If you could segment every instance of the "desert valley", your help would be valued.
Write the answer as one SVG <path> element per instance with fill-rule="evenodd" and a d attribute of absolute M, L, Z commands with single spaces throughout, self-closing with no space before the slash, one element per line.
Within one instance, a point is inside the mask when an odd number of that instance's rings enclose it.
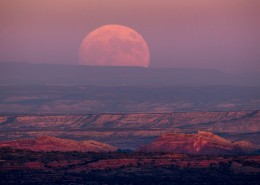
<path fill-rule="evenodd" d="M 0 147 L 0 171 L 1 183 L 15 184 L 19 183 L 32 184 L 69 184 L 74 182 L 80 184 L 190 184 L 190 182 L 199 184 L 203 183 L 210 184 L 218 183 L 225 184 L 242 184 L 246 183 L 255 184 L 259 183 L 260 165 L 259 128 L 260 111 L 239 111 L 237 112 L 210 112 L 156 113 L 100 114 L 78 115 L 6 115 L 0 117 L 1 138 Z M 40 178 L 45 179 L 40 182 Z"/>
<path fill-rule="evenodd" d="M 260 185 L 260 20 L 260 0 L 252 0 L 105 0 L 0 0 L 0 185 Z"/>

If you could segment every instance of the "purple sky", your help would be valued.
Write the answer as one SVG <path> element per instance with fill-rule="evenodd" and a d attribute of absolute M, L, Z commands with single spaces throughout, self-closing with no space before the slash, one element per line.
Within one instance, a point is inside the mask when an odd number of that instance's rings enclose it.
<path fill-rule="evenodd" d="M 228 72 L 243 72 L 260 71 L 260 0 L 139 0 L 137 1 L 129 0 L 12 0 L 0 0 L 0 62 L 12 61 L 17 62 L 78 64 L 78 52 L 81 42 L 87 33 L 100 26 L 108 24 L 121 24 L 132 28 L 141 34 L 147 42 L 151 51 L 151 67 L 169 67 L 210 68 L 217 69 Z"/>

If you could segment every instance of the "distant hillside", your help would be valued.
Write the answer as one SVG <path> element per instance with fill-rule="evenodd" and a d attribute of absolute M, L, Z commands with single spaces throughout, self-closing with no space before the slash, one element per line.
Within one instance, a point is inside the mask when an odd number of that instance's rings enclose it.
<path fill-rule="evenodd" d="M 201 111 L 205 112 L 214 111 L 230 111 L 253 110 L 260 110 L 260 87 L 228 86 L 95 86 L 51 85 L 0 85 L 0 114 L 9 114 L 13 115 L 20 114 L 72 114 L 109 113 L 159 113 L 182 112 L 188 112 Z"/>
<path fill-rule="evenodd" d="M 210 132 L 198 131 L 198 134 L 169 133 L 163 134 L 153 142 L 149 144 L 140 147 L 140 151 L 145 152 L 173 152 L 177 153 L 196 154 L 243 154 L 253 152 L 257 150 L 257 146 L 255 146 L 251 143 L 246 141 L 239 141 L 233 142 L 229 140 L 223 138 Z"/>
<path fill-rule="evenodd" d="M 82 141 L 78 142 L 73 140 L 54 138 L 56 137 L 43 136 L 36 139 L 28 139 L 16 140 L 12 141 L 0 142 L 0 147 L 10 147 L 16 149 L 26 149 L 34 151 L 57 151 L 66 152 L 71 151 L 90 152 L 105 152 L 114 151 L 117 149 L 116 148 L 110 145 L 95 141 L 91 140 Z"/>
<path fill-rule="evenodd" d="M 167 132 L 190 133 L 196 133 L 199 129 L 216 133 L 221 136 L 231 140 L 246 140 L 258 145 L 260 145 L 260 111 L 240 111 L 238 112 L 201 112 L 157 113 L 151 114 L 147 113 L 131 114 L 97 114 L 75 115 L 38 115 L 0 116 L 0 141 L 29 138 L 34 138 L 43 135 L 48 135 L 66 139 L 71 139 L 79 141 L 87 139 L 94 140 L 110 144 L 119 148 L 135 149 L 142 145 L 149 143 L 162 134 Z"/>
<path fill-rule="evenodd" d="M 26 85 L 31 84 L 48 84 L 71 85 L 106 85 L 104 86 L 114 85 L 187 85 L 253 85 L 251 86 L 259 85 L 260 74 L 252 74 L 230 75 L 222 73 L 218 71 L 206 69 L 182 69 L 160 68 L 123 67 L 102 67 L 86 66 L 42 64 L 14 63 L 0 63 L 0 84 Z"/>

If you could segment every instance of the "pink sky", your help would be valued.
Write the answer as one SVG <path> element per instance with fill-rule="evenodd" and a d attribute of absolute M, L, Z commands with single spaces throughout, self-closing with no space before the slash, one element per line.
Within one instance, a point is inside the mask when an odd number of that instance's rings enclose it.
<path fill-rule="evenodd" d="M 0 62 L 13 61 L 17 62 L 50 63 L 78 64 L 78 50 L 83 39 L 87 33 L 100 26 L 108 24 L 121 24 L 133 28 L 143 36 L 149 45 L 151 52 L 151 67 L 171 67 L 210 68 L 233 72 L 237 72 L 260 71 L 260 0 L 139 0 L 137 1 L 129 0 L 35 0 L 0 0 Z"/>

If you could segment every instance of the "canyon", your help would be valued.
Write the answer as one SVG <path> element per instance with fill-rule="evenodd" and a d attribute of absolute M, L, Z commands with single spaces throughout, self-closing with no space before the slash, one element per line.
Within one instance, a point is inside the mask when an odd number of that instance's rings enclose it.
<path fill-rule="evenodd" d="M 168 132 L 193 134 L 201 130 L 212 132 L 220 136 L 233 141 L 240 140 L 248 141 L 259 146 L 260 128 L 260 111 L 231 111 L 227 112 L 186 112 L 164 113 L 128 113 L 123 114 L 117 113 L 95 114 L 75 115 L 50 115 L 46 114 L 24 115 L 0 115 L 0 141 L 38 138 L 45 135 L 56 137 L 63 139 L 72 139 L 77 141 L 86 140 L 94 140 L 112 145 L 118 148 L 135 150 L 142 145 L 149 144 L 161 135 Z"/>

